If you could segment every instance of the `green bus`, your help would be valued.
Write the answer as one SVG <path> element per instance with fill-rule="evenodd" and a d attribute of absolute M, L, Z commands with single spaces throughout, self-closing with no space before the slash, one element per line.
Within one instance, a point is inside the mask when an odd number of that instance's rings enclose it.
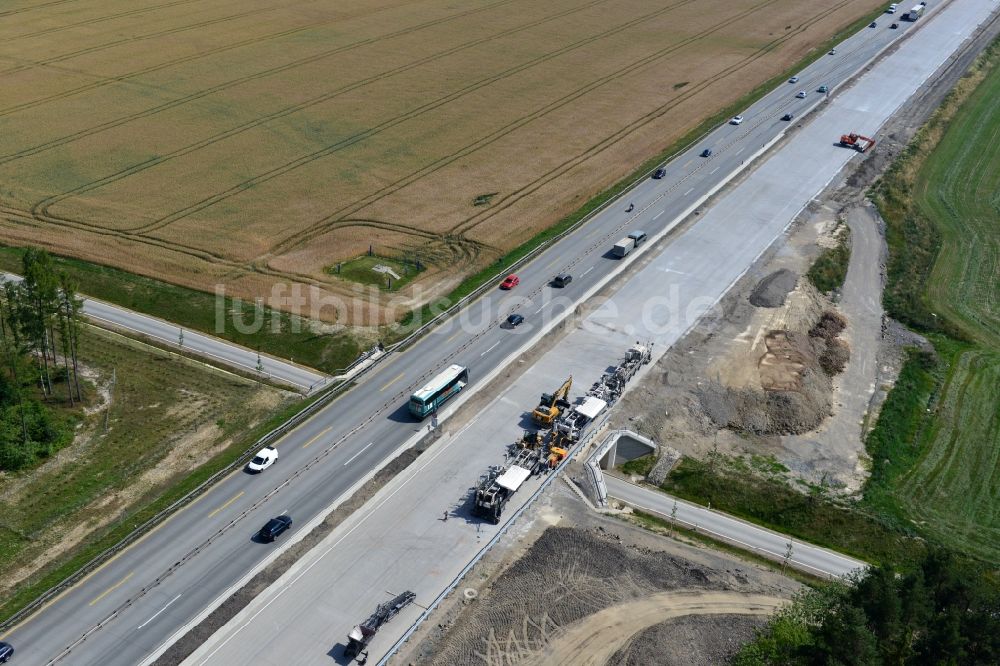
<path fill-rule="evenodd" d="M 462 390 L 468 384 L 468 369 L 459 365 L 452 365 L 436 376 L 420 389 L 412 394 L 409 403 L 409 410 L 417 419 L 422 419 L 435 412 L 442 404 Z"/>

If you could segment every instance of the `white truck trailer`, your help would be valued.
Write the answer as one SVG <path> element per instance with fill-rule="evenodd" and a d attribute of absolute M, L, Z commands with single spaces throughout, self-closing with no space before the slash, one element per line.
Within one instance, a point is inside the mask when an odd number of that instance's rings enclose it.
<path fill-rule="evenodd" d="M 627 237 L 615 243 L 612 249 L 612 255 L 618 258 L 622 258 L 628 255 L 635 246 L 635 242 L 633 238 Z"/>

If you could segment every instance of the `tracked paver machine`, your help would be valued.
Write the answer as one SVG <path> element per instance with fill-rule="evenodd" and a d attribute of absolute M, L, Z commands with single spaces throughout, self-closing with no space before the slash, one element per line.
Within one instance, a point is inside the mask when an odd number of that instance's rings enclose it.
<path fill-rule="evenodd" d="M 651 342 L 645 345 L 637 343 L 626 352 L 624 359 L 612 370 L 604 373 L 600 379 L 594 383 L 582 400 L 568 410 L 564 410 L 554 424 L 551 446 L 564 448 L 579 440 L 586 428 L 610 405 L 617 401 L 623 393 L 626 385 L 635 375 L 642 366 L 650 362 L 652 346 Z"/>
<path fill-rule="evenodd" d="M 540 458 L 541 450 L 536 448 L 525 448 L 518 450 L 509 464 L 491 466 L 486 474 L 482 476 L 476 490 L 473 514 L 486 519 L 494 524 L 498 524 L 502 512 L 510 497 L 514 495 L 524 482 L 540 469 Z"/>

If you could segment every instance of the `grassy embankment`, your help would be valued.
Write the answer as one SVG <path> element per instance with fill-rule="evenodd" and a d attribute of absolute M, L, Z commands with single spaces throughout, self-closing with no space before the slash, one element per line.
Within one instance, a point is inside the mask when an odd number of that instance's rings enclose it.
<path fill-rule="evenodd" d="M 922 534 L 949 547 L 993 563 L 1000 562 L 1000 308 L 1000 226 L 996 223 L 1000 178 L 1000 44 L 1000 40 L 991 46 L 877 187 L 877 203 L 887 223 L 890 258 L 885 302 L 888 313 L 929 337 L 937 353 L 936 361 L 914 353 L 888 406 L 899 408 L 882 419 L 868 443 L 874 467 L 865 498 L 871 505 L 912 524 Z"/>
<path fill-rule="evenodd" d="M 777 475 L 760 474 L 737 461 L 720 459 L 715 463 L 685 459 L 664 484 L 665 490 L 787 533 L 876 562 L 908 566 L 920 560 L 926 539 L 988 562 L 1000 562 L 1000 516 L 997 479 L 1000 475 L 1000 329 L 1000 228 L 996 223 L 997 194 L 1000 188 L 1000 75 L 1000 43 L 996 43 L 982 56 L 875 189 L 876 199 L 886 223 L 890 257 L 885 302 L 888 313 L 931 338 L 937 354 L 912 351 L 867 443 L 873 472 L 858 503 L 833 502 L 817 489 L 806 496 L 792 489 Z"/>
<path fill-rule="evenodd" d="M 215 295 L 155 280 L 113 268 L 69 258 L 53 256 L 53 262 L 59 269 L 64 270 L 78 282 L 80 292 L 120 306 L 161 318 L 186 329 L 208 333 L 258 351 L 294 361 L 332 374 L 346 366 L 357 357 L 362 347 L 351 335 L 315 334 L 305 322 L 290 315 L 265 308 L 261 331 L 243 333 L 232 324 L 237 302 L 226 297 L 224 305 L 224 327 L 217 328 L 217 303 Z M 0 270 L 16 273 L 20 272 L 23 249 L 0 246 Z M 255 321 L 255 304 L 243 302 L 241 308 L 243 321 L 248 325 Z M 278 322 L 278 332 L 273 331 L 275 317 Z"/>
<path fill-rule="evenodd" d="M 88 389 L 88 401 L 94 408 L 102 405 L 100 394 L 110 392 L 110 412 L 102 408 L 78 418 L 81 422 L 75 442 L 34 470 L 3 476 L 0 504 L 0 567 L 5 571 L 0 618 L 8 617 L 47 589 L 79 569 L 85 563 L 236 458 L 253 440 L 306 404 L 282 392 L 95 329 L 84 329 L 80 362 L 93 373 L 95 387 Z"/>
<path fill-rule="evenodd" d="M 185 328 L 212 334 L 262 352 L 295 361 L 331 374 L 349 364 L 368 343 L 361 343 L 348 332 L 315 334 L 304 325 L 299 333 L 293 331 L 294 318 L 265 309 L 265 325 L 260 332 L 242 333 L 229 324 L 220 331 L 216 326 L 216 300 L 214 295 L 148 278 L 108 267 L 68 258 L 55 258 L 57 262 L 79 282 L 81 293 L 94 296 L 115 304 L 167 320 Z M 818 46 L 800 62 L 758 86 L 747 95 L 717 112 L 640 166 L 630 175 L 589 199 L 581 208 L 507 253 L 498 263 L 489 265 L 467 277 L 443 300 L 453 304 L 474 291 L 508 266 L 528 255 L 540 245 L 561 233 L 610 200 L 620 195 L 630 184 L 734 114 L 742 111 L 789 76 L 825 54 L 831 46 L 860 29 L 879 13 L 875 11 L 858 19 Z M 429 305 L 418 312 L 411 312 L 401 321 L 404 325 L 384 335 L 386 341 L 399 340 L 433 315 Z M 0 247 L 0 270 L 19 271 L 21 249 Z M 367 271 L 360 271 L 358 282 L 385 286 Z M 244 322 L 253 321 L 254 305 L 243 303 Z M 280 318 L 280 330 L 273 333 L 271 323 L 273 317 Z M 227 298 L 225 312 L 235 311 L 235 303 Z M 438 312 L 448 307 L 438 302 L 432 310 Z M 348 268 L 352 262 L 344 262 L 342 269 Z M 393 284 L 393 291 L 402 285 Z"/>

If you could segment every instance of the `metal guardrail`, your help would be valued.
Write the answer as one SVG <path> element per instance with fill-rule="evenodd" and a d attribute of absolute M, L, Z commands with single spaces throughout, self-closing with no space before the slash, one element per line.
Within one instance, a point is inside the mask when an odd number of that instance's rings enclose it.
<path fill-rule="evenodd" d="M 103 551 L 61 582 L 50 588 L 28 605 L 0 624 L 0 630 L 8 630 L 65 589 L 73 585 L 116 554 L 136 541 L 155 525 L 204 492 L 221 478 L 246 462 L 249 456 L 302 423 L 327 404 L 358 377 L 370 371 L 393 353 L 405 349 L 433 328 L 482 296 L 503 276 L 528 264 L 549 248 L 577 230 L 605 210 L 624 193 L 634 188 L 648 177 L 645 170 L 623 186 L 615 185 L 621 189 L 559 234 L 541 243 L 519 259 L 508 265 L 464 297 L 401 340 L 385 347 L 385 353 L 357 374 L 332 385 L 324 385 L 334 379 L 329 377 L 307 391 L 307 396 L 316 391 L 317 398 L 313 403 L 259 439 L 233 462 L 143 523 L 117 543 Z M 658 162 L 657 167 L 668 164 L 718 128 L 712 127 Z M 351 370 L 369 359 L 363 354 L 337 374 L 349 374 Z"/>
<path fill-rule="evenodd" d="M 196 487 L 148 519 L 119 541 L 97 555 L 72 574 L 46 591 L 32 602 L 0 624 L 0 630 L 8 630 L 67 588 L 72 586 L 102 564 L 137 541 L 151 529 L 170 515 L 202 494 L 222 478 L 245 464 L 250 457 L 262 448 L 295 428 L 326 406 L 358 377 L 370 371 L 386 354 L 352 377 L 322 389 L 313 403 L 258 439 L 230 464 L 219 470 Z M 368 359 L 360 358 L 351 365 L 356 365 Z"/>
<path fill-rule="evenodd" d="M 388 346 L 387 351 L 398 351 L 404 349 L 429 330 L 494 288 L 495 284 L 504 276 L 521 268 L 532 261 L 549 248 L 576 231 L 614 203 L 625 193 L 633 189 L 648 178 L 648 170 L 645 170 L 623 186 L 617 184 L 612 187 L 622 187 L 617 194 L 609 195 L 605 201 L 562 232 L 544 241 L 530 251 L 523 257 L 506 266 L 447 309 L 421 326 L 405 338 Z M 712 127 L 703 133 L 658 162 L 656 166 L 664 166 L 700 142 L 718 128 Z"/>
<path fill-rule="evenodd" d="M 595 422 L 590 432 L 577 443 L 555 470 L 548 474 L 541 484 L 528 499 L 466 565 L 437 597 L 429 604 L 406 632 L 398 639 L 378 662 L 378 666 L 384 666 L 413 634 L 416 630 L 437 608 L 441 603 L 460 583 L 471 570 L 499 541 L 550 484 L 574 458 L 576 454 L 600 432 L 611 416 L 607 412 L 599 422 Z"/>

